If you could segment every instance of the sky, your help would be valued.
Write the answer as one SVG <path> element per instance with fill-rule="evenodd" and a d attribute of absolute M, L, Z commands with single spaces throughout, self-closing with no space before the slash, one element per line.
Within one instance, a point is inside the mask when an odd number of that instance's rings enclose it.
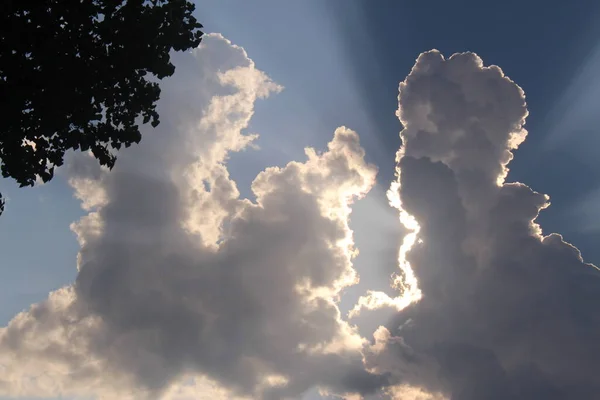
<path fill-rule="evenodd" d="M 196 13 L 210 34 L 195 52 L 175 55 L 176 74 L 164 82 L 158 130 L 145 129 L 142 144 L 122 152 L 117 167 L 107 174 L 89 156 L 72 154 L 51 183 L 21 190 L 8 180 L 0 181 L 0 189 L 9 201 L 0 221 L 0 349 L 0 394 L 4 398 L 249 398 L 322 398 L 316 388 L 345 398 L 388 399 L 593 399 L 600 385 L 594 374 L 600 355 L 596 339 L 600 326 L 593 298 L 600 293 L 598 270 L 600 233 L 598 151 L 600 35 L 595 24 L 600 6 L 586 0 L 573 7 L 564 2 L 542 7 L 531 2 L 431 1 L 348 1 L 198 0 Z"/>

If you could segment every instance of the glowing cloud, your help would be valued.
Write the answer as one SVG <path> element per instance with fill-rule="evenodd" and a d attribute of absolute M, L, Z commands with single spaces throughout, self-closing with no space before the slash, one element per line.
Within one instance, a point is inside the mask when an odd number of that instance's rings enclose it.
<path fill-rule="evenodd" d="M 391 278 L 397 297 L 371 291 L 360 299 L 350 316 L 383 306 L 397 311 L 394 321 L 376 331 L 370 344 L 340 314 L 338 304 L 343 290 L 359 281 L 351 262 L 356 251 L 348 222 L 352 202 L 364 196 L 375 183 L 376 167 L 367 163 L 357 133 L 340 126 L 324 152 L 306 148 L 306 160 L 264 170 L 251 183 L 256 202 L 241 197 L 226 165 L 230 154 L 249 148 L 258 136 L 244 133 L 254 112 L 255 102 L 281 90 L 244 52 L 219 35 L 208 35 L 199 50 L 176 56 L 177 76 L 164 84 L 159 110 L 163 119 L 159 129 L 147 131 L 141 144 L 122 153 L 114 171 L 101 170 L 93 158 L 82 154 L 68 161 L 68 174 L 75 193 L 89 213 L 72 227 L 80 242 L 77 282 L 54 292 L 0 329 L 0 396 L 78 396 L 105 399 L 294 399 L 313 388 L 352 400 L 371 394 L 405 400 L 532 400 L 595 400 L 600 389 L 596 371 L 600 368 L 600 315 L 594 301 L 600 294 L 600 271 L 582 260 L 578 250 L 555 234 L 544 236 L 535 220 L 549 198 L 520 183 L 505 183 L 512 152 L 525 140 L 526 105 L 523 91 L 496 66 L 486 67 L 474 53 L 456 54 L 446 60 L 437 50 L 423 53 L 400 88 L 398 115 L 404 127 L 401 133 L 403 145 L 397 154 L 397 176 L 387 195 L 407 231 L 398 253 L 399 272 Z"/>
<path fill-rule="evenodd" d="M 419 241 L 410 238 L 408 251 L 400 259 L 410 264 L 422 294 L 419 302 L 391 302 L 403 309 L 388 329 L 381 327 L 375 337 L 376 343 L 364 357 L 372 372 L 391 374 L 396 385 L 389 391 L 424 390 L 431 399 L 441 396 L 455 400 L 508 399 L 592 399 L 597 397 L 600 381 L 594 372 L 600 367 L 600 349 L 597 338 L 600 333 L 600 317 L 594 300 L 600 296 L 600 273 L 594 266 L 583 262 L 578 250 L 554 234 L 543 236 L 535 220 L 539 212 L 549 205 L 547 197 L 520 183 L 505 183 L 507 165 L 513 157 L 512 151 L 525 139 L 527 133 L 523 127 L 527 113 L 523 91 L 496 66 L 484 67 L 482 60 L 473 53 L 456 54 L 446 60 L 437 50 L 420 54 L 410 74 L 400 86 L 398 115 L 404 127 L 402 133 L 403 145 L 398 154 L 399 180 L 391 189 L 398 191 L 397 204 L 417 221 Z M 378 306 L 390 301 L 386 300 L 362 305 Z"/>
<path fill-rule="evenodd" d="M 314 386 L 367 394 L 381 385 L 384 379 L 365 371 L 362 359 L 363 339 L 341 318 L 337 303 L 341 290 L 358 280 L 350 262 L 355 250 L 348 222 L 351 202 L 367 193 L 374 183 L 377 168 L 366 163 L 357 133 L 343 127 L 337 129 L 325 152 L 306 149 L 307 160 L 265 170 L 251 184 L 257 202 L 241 199 L 225 165 L 230 153 L 247 148 L 257 136 L 243 134 L 253 113 L 255 101 L 281 89 L 249 60 L 246 52 L 218 35 L 208 35 L 199 49 L 176 56 L 177 76 L 164 84 L 160 108 L 162 122 L 159 129 L 145 132 L 141 145 L 123 152 L 113 172 L 101 170 L 91 156 L 74 157 L 69 166 L 70 181 L 88 214 L 73 226 L 81 245 L 76 283 L 52 293 L 47 300 L 16 316 L 0 333 L 0 394 L 11 396 L 94 396 L 101 399 L 281 398 L 298 396 Z"/>
<path fill-rule="evenodd" d="M 405 235 L 400 246 L 398 256 L 398 265 L 401 272 L 393 274 L 391 282 L 391 287 L 399 291 L 400 295 L 392 297 L 385 293 L 380 291 L 368 291 L 366 295 L 359 298 L 356 305 L 349 313 L 349 317 L 352 318 L 360 314 L 362 309 L 371 310 L 387 307 L 400 311 L 421 299 L 422 295 L 421 291 L 418 286 L 418 282 L 410 263 L 407 258 L 409 252 L 417 241 L 420 227 L 416 219 L 403 209 L 401 200 L 399 195 L 400 189 L 400 180 L 401 170 L 397 166 L 396 171 L 396 180 L 392 183 L 387 195 L 391 206 L 395 208 L 399 211 L 399 221 L 408 231 Z M 397 162 L 400 161 L 403 155 L 403 148 L 397 154 Z"/>

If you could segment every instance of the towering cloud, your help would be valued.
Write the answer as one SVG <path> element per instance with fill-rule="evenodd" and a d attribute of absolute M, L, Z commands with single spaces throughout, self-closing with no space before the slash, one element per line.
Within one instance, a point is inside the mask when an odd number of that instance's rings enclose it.
<path fill-rule="evenodd" d="M 388 329 L 380 327 L 366 360 L 374 372 L 393 374 L 396 385 L 389 392 L 393 398 L 405 399 L 407 391 L 431 393 L 426 398 L 449 398 L 453 400 L 532 399 L 561 400 L 567 399 L 590 400 L 598 397 L 600 382 L 596 372 L 600 367 L 600 314 L 596 303 L 600 295 L 600 274 L 597 268 L 584 262 L 578 250 L 556 234 L 544 236 L 535 221 L 538 213 L 549 205 L 548 196 L 538 193 L 521 183 L 505 183 L 507 165 L 527 133 L 523 127 L 527 113 L 523 91 L 496 66 L 484 67 L 481 59 L 473 53 L 456 54 L 446 60 L 437 50 L 420 55 L 410 74 L 400 86 L 398 115 L 404 127 L 402 133 L 403 145 L 398 154 L 398 181 L 392 187 L 392 196 L 399 194 L 397 204 L 404 214 L 414 216 L 413 228 L 418 237 L 404 255 L 407 264 L 419 283 L 420 301 L 402 302 L 403 309 Z M 407 295 L 392 299 L 373 293 L 362 300 L 361 305 L 367 308 L 400 303 Z"/>
<path fill-rule="evenodd" d="M 251 184 L 257 201 L 242 200 L 225 164 L 230 153 L 246 148 L 257 136 L 243 134 L 252 115 L 255 101 L 280 90 L 248 57 L 245 52 L 218 35 L 209 35 L 198 50 L 177 56 L 177 77 L 164 84 L 160 107 L 162 122 L 159 129 L 146 132 L 140 146 L 122 152 L 116 168 L 111 173 L 98 168 L 93 157 L 73 157 L 68 172 L 72 186 L 89 214 L 72 226 L 81 244 L 76 283 L 52 293 L 47 300 L 16 316 L 0 333 L 0 392 L 4 395 L 66 396 L 77 395 L 111 399 L 263 398 L 280 399 L 301 394 L 315 385 L 334 390 L 366 393 L 381 385 L 382 378 L 364 371 L 362 352 L 364 341 L 341 316 L 337 304 L 341 290 L 358 280 L 350 262 L 355 249 L 348 223 L 351 201 L 364 195 L 374 183 L 376 168 L 366 163 L 357 133 L 345 128 L 338 128 L 324 153 L 306 149 L 307 160 L 265 170 Z"/>
<path fill-rule="evenodd" d="M 534 219 L 548 204 L 548 197 L 520 183 L 506 183 L 507 166 L 528 132 L 523 128 L 527 112 L 523 91 L 496 67 L 484 67 L 481 59 L 470 52 L 444 59 L 438 51 L 423 53 L 400 88 L 398 116 L 404 126 L 397 173 L 388 196 L 408 231 L 399 249 L 399 270 L 391 285 L 400 292 L 394 299 L 381 292 L 367 292 L 350 314 L 387 306 L 398 311 L 393 322 L 376 330 L 370 343 L 340 315 L 338 304 L 343 290 L 358 281 L 351 261 L 356 252 L 348 221 L 353 201 L 365 195 L 375 183 L 376 167 L 367 163 L 356 132 L 339 127 L 324 152 L 306 149 L 306 160 L 262 171 L 251 184 L 256 200 L 242 199 L 226 165 L 231 154 L 248 148 L 258 136 L 244 133 L 253 114 L 255 102 L 283 89 L 257 68 L 245 52 L 218 35 L 209 35 L 198 50 L 176 56 L 177 76 L 163 85 L 160 129 L 147 131 L 140 145 L 122 152 L 115 170 L 103 171 L 91 156 L 72 156 L 67 171 L 70 182 L 88 214 L 72 226 L 80 244 L 77 282 L 50 294 L 47 300 L 16 316 L 0 333 L 0 396 L 78 396 L 102 399 L 296 399 L 314 386 L 353 400 L 369 394 L 404 400 L 591 400 L 599 397 L 600 315 L 594 302 L 600 294 L 600 271 L 582 260 L 579 251 L 555 234 L 544 236 Z"/>

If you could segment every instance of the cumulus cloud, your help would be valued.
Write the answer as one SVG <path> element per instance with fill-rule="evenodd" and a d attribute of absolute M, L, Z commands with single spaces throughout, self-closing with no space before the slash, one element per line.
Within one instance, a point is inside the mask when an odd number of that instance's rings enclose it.
<path fill-rule="evenodd" d="M 246 149 L 258 136 L 245 133 L 256 101 L 282 89 L 257 68 L 245 52 L 218 35 L 208 35 L 197 50 L 176 56 L 177 76 L 165 83 L 159 107 L 162 123 L 157 130 L 145 131 L 141 145 L 122 152 L 114 171 L 103 171 L 92 157 L 78 155 L 70 161 L 67 172 L 75 193 L 89 213 L 72 226 L 81 246 L 77 261 L 78 275 L 75 283 L 50 294 L 47 300 L 18 315 L 0 333 L 0 394 L 10 396 L 94 396 L 101 399 L 294 398 L 315 386 L 334 391 L 371 393 L 384 382 L 382 377 L 364 370 L 362 350 L 366 341 L 341 317 L 337 304 L 342 290 L 358 281 L 351 261 L 355 251 L 348 220 L 352 201 L 365 195 L 374 183 L 377 168 L 365 162 L 357 133 L 339 127 L 324 152 L 306 149 L 307 160 L 261 171 L 252 184 L 255 202 L 241 198 L 235 183 L 230 179 L 226 164 L 230 153 Z"/>
<path fill-rule="evenodd" d="M 398 115 L 403 125 L 403 145 L 398 154 L 398 181 L 393 184 L 391 196 L 410 222 L 417 236 L 403 257 L 418 282 L 421 299 L 400 304 L 401 311 L 388 328 L 381 327 L 365 360 L 373 371 L 391 373 L 396 384 L 395 389 L 424 390 L 431 399 L 440 396 L 454 400 L 509 399 L 587 400 L 597 398 L 600 385 L 596 372 L 600 366 L 600 316 L 595 303 L 600 295 L 600 273 L 596 267 L 584 262 L 578 250 L 556 234 L 544 235 L 535 220 L 541 210 L 549 206 L 549 198 L 520 183 L 505 183 L 508 164 L 513 157 L 512 151 L 525 140 L 527 132 L 523 127 L 527 113 L 524 92 L 496 66 L 485 67 L 481 59 L 473 53 L 456 54 L 446 60 L 437 50 L 420 54 L 409 76 L 400 84 Z M 373 293 L 362 300 L 362 308 L 373 308 L 397 303 L 407 295 L 400 292 L 398 299 L 378 298 Z"/>
<path fill-rule="evenodd" d="M 475 53 L 456 54 L 446 60 L 437 50 L 423 53 L 400 88 L 398 115 L 403 125 L 403 145 L 397 153 L 397 179 L 387 194 L 407 232 L 397 252 L 399 268 L 391 283 L 398 296 L 372 291 L 361 298 L 349 316 L 383 307 L 397 311 L 392 322 L 378 328 L 369 343 L 341 315 L 338 307 L 343 290 L 359 281 L 351 262 L 356 250 L 348 221 L 353 201 L 364 196 L 375 183 L 376 167 L 367 163 L 356 132 L 338 127 L 324 152 L 306 149 L 306 160 L 264 170 L 251 183 L 255 201 L 242 198 L 226 167 L 230 154 L 251 148 L 258 135 L 245 133 L 257 101 L 283 89 L 256 67 L 245 51 L 218 35 L 208 35 L 199 49 L 176 56 L 177 76 L 164 84 L 159 110 L 163 119 L 159 129 L 147 131 L 140 145 L 122 152 L 113 172 L 101 169 L 92 157 L 80 154 L 69 161 L 66 175 L 88 214 L 72 226 L 80 244 L 77 282 L 51 293 L 47 300 L 16 316 L 0 333 L 0 394 L 8 396 L 77 396 L 104 399 L 293 399 L 314 388 L 348 399 L 379 398 L 410 400 L 483 400 L 504 399 L 593 400 L 600 389 L 596 371 L 600 366 L 600 317 L 594 302 L 600 293 L 599 269 L 584 262 L 578 250 L 556 234 L 544 236 L 535 221 L 540 211 L 549 206 L 549 198 L 523 184 L 505 182 L 513 152 L 525 139 L 527 110 L 523 91 L 496 66 L 486 67 Z"/>

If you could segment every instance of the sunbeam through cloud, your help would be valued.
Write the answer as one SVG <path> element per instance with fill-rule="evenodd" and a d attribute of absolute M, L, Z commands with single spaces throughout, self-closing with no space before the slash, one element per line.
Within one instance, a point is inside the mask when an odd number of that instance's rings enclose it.
<path fill-rule="evenodd" d="M 257 13 L 253 25 L 272 30 L 261 47 L 233 28 L 243 47 L 214 32 L 170 55 L 177 72 L 160 82 L 159 126 L 140 125 L 142 139 L 130 147 L 111 139 L 99 146 L 71 147 L 57 175 L 80 208 L 63 225 L 75 245 L 70 263 L 74 275 L 26 299 L 27 308 L 1 309 L 11 317 L 0 330 L 0 397 L 8 399 L 171 400 L 542 400 L 597 400 L 600 396 L 600 311 L 600 270 L 575 247 L 537 218 L 550 204 L 549 190 L 537 182 L 515 183 L 513 157 L 527 157 L 523 144 L 532 129 L 528 106 L 535 103 L 510 76 L 527 88 L 528 81 L 485 52 L 440 51 L 421 41 L 405 67 L 396 68 L 387 108 L 378 111 L 368 88 L 379 88 L 390 68 L 377 58 L 381 44 L 371 21 L 363 27 L 373 44 L 371 65 L 382 62 L 363 75 L 358 64 L 338 65 L 347 55 L 337 48 L 329 71 L 309 84 L 331 97 L 312 99 L 314 92 L 287 94 L 305 85 L 330 61 L 312 58 L 313 69 L 303 71 L 301 62 L 322 33 L 314 30 L 303 46 L 282 46 L 273 26 L 266 22 L 276 16 Z M 99 165 L 97 158 L 102 149 L 119 155 L 113 169 Z M 34 134 L 26 144 L 24 154 L 31 154 L 44 142 Z M 350 6 L 357 21 L 379 11 Z M 142 2 L 149 13 L 158 3 L 193 6 L 185 2 Z M 315 12 L 309 2 L 296 4 L 304 16 Z M 12 246 L 1 243 L 8 228 L 0 225 L 0 253 Z M 375 119 L 387 112 L 397 129 Z M 313 54 L 323 54 L 344 38 L 337 38 Z M 580 203 L 580 208 L 594 213 L 594 200 Z M 161 29 L 174 28 L 172 9 Z M 39 251 L 33 240 L 19 252 Z M 132 85 L 119 91 L 137 93 L 142 89 Z M 355 79 L 345 91 L 331 89 Z M 591 221 L 578 230 L 597 231 Z M 74 35 L 68 22 L 57 27 Z M 487 65 L 478 54 L 503 66 Z M 408 51 L 397 45 L 385 53 Z M 14 50 L 11 57 L 32 61 Z M 16 206 L 13 191 L 6 209 Z M 314 20 L 332 22 L 327 13 Z M 526 144 L 542 148 L 543 139 Z M 228 13 L 248 11 L 225 6 Z M 340 76 L 325 85 L 338 68 Z M 288 79 L 304 72 L 303 80 Z M 162 43 L 155 34 L 152 47 Z M 140 45 L 141 55 L 151 47 Z"/>

